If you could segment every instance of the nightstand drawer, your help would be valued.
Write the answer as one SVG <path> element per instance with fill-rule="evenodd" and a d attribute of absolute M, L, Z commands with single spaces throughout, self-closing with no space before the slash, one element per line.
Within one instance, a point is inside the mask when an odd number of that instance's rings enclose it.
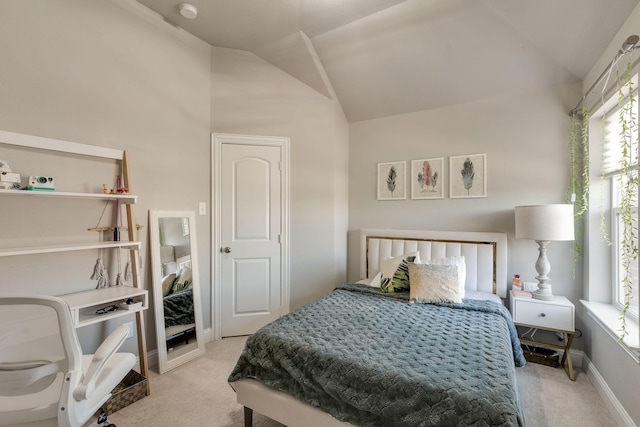
<path fill-rule="evenodd" d="M 574 331 L 574 309 L 572 305 L 554 304 L 551 302 L 517 298 L 519 299 L 513 299 L 513 318 L 515 323 L 523 324 L 548 329 L 568 331 Z"/>

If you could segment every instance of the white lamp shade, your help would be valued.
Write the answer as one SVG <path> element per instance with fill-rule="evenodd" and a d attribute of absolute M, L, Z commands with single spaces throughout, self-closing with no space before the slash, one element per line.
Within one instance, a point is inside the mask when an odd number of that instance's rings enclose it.
<path fill-rule="evenodd" d="M 516 238 L 523 239 L 528 239 L 540 241 L 559 241 L 574 240 L 574 209 L 572 204 L 552 204 L 550 205 L 542 205 L 520 206 L 515 207 L 515 218 Z"/>

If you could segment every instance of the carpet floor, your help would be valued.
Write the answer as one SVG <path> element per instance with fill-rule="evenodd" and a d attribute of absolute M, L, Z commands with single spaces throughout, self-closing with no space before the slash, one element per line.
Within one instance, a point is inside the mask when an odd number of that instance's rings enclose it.
<path fill-rule="evenodd" d="M 222 427 L 243 427 L 243 408 L 236 403 L 234 392 L 228 384 L 227 379 L 246 341 L 246 337 L 236 337 L 208 343 L 205 355 L 162 375 L 152 371 L 149 378 L 151 394 L 109 416 L 110 421 L 120 427 L 147 426 L 161 426 L 192 427 L 199 426 Z M 606 406 L 589 379 L 580 369 L 576 370 L 576 382 L 570 381 L 563 370 L 529 362 L 525 367 L 516 369 L 518 386 L 528 427 L 569 427 L 573 426 L 588 427 L 613 427 L 617 426 Z M 279 424 L 255 412 L 253 427 L 283 427 Z"/>

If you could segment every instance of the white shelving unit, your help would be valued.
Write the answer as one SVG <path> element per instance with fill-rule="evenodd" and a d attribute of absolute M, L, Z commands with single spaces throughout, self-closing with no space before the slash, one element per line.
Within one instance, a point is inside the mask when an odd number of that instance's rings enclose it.
<path fill-rule="evenodd" d="M 72 192 L 46 191 L 32 191 L 24 190 L 0 189 L 0 195 L 5 195 L 23 197 L 37 197 L 66 198 L 87 199 L 110 200 L 119 200 L 121 204 L 135 204 L 137 201 L 137 196 L 129 194 L 114 194 L 92 193 L 76 193 Z"/>
<path fill-rule="evenodd" d="M 0 248 L 0 257 L 79 251 L 97 249 L 129 249 L 133 286 L 118 286 L 88 290 L 59 296 L 68 303 L 76 328 L 102 322 L 130 314 L 135 313 L 136 319 L 139 355 L 140 373 L 147 378 L 147 395 L 150 391 L 146 343 L 143 311 L 148 308 L 148 291 L 139 287 L 139 272 L 137 251 L 141 249 L 141 243 L 135 240 L 135 224 L 133 218 L 132 205 L 137 202 L 137 195 L 127 194 L 80 193 L 55 191 L 39 191 L 0 189 L 0 198 L 17 199 L 15 203 L 19 203 L 20 198 L 46 198 L 54 202 L 58 199 L 75 199 L 114 200 L 126 206 L 126 224 L 124 228 L 128 234 L 128 241 L 83 242 L 44 246 Z M 126 151 L 4 131 L 0 131 L 0 143 L 15 146 L 117 160 L 121 162 L 123 186 L 130 190 L 129 176 Z M 130 299 L 134 302 L 129 309 L 122 308 L 121 304 Z M 3 206 L 14 205 L 14 200 L 3 200 Z M 100 310 L 115 305 L 115 310 Z"/>
<path fill-rule="evenodd" d="M 0 249 L 0 257 L 49 253 L 77 251 L 96 249 L 103 249 L 126 248 L 134 250 L 140 250 L 141 242 L 110 242 L 82 243 L 66 244 L 46 246 L 15 248 L 10 248 Z"/>
<path fill-rule="evenodd" d="M 70 307 L 74 323 L 78 327 L 90 325 L 144 310 L 148 309 L 148 292 L 142 289 L 129 286 L 118 286 L 80 292 L 59 296 L 64 299 Z M 119 305 L 129 299 L 133 299 L 136 302 L 142 302 L 141 306 L 130 310 L 122 309 Z M 102 314 L 96 313 L 100 310 L 114 305 L 118 308 L 113 311 L 106 311 Z"/>

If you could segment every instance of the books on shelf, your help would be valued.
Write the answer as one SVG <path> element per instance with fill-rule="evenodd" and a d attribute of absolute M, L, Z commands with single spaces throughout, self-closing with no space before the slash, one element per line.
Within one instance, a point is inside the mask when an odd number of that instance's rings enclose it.
<path fill-rule="evenodd" d="M 514 297 L 528 298 L 532 298 L 532 294 L 531 292 L 520 289 L 512 289 L 512 293 Z"/>

